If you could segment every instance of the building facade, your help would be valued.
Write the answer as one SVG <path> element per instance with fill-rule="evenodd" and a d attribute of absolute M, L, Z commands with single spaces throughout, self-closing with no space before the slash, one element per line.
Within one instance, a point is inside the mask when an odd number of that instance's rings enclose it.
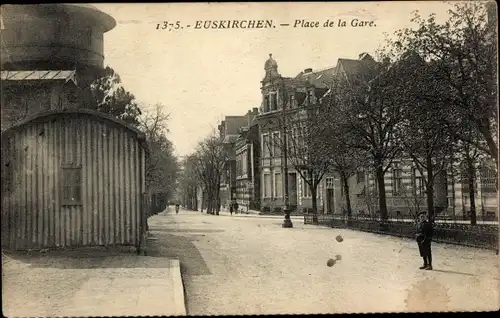
<path fill-rule="evenodd" d="M 256 120 L 259 126 L 261 156 L 260 160 L 261 210 L 266 213 L 281 213 L 284 202 L 284 186 L 288 187 L 290 207 L 297 213 L 307 213 L 312 209 L 311 191 L 297 169 L 297 165 L 288 157 L 288 184 L 284 185 L 283 170 L 283 136 L 295 138 L 300 135 L 300 124 L 296 125 L 299 131 L 290 128 L 290 122 L 298 123 L 302 122 L 307 123 L 307 116 L 302 107 L 320 104 L 327 96 L 329 84 L 336 79 L 353 79 L 377 63 L 368 53 L 360 53 L 357 59 L 338 59 L 336 66 L 317 71 L 306 69 L 293 78 L 283 77 L 279 74 L 277 62 L 271 56 L 265 63 L 265 76 L 261 83 L 262 104 Z M 389 217 L 413 217 L 416 213 L 427 210 L 424 178 L 411 160 L 397 157 L 386 172 L 384 180 Z M 469 183 L 464 175 L 451 168 L 436 177 L 434 188 L 434 202 L 436 215 L 445 218 L 470 218 L 470 204 Z M 363 168 L 347 179 L 349 195 L 353 214 L 364 216 L 377 216 L 379 204 L 375 174 L 367 168 Z M 496 171 L 491 163 L 482 162 L 475 167 L 474 185 L 476 211 L 478 219 L 498 219 L 497 203 Z M 346 214 L 346 188 L 337 174 L 331 171 L 326 173 L 318 187 L 317 198 L 318 212 L 328 214 Z"/>
<path fill-rule="evenodd" d="M 258 113 L 258 108 L 255 108 L 247 113 L 247 125 L 240 128 L 240 134 L 235 144 L 236 164 L 236 189 L 235 198 L 238 203 L 240 211 L 256 210 L 260 210 L 260 174 L 259 172 L 260 156 L 259 127 L 254 120 Z"/>
<path fill-rule="evenodd" d="M 246 116 L 226 116 L 224 120 L 218 126 L 220 141 L 221 139 L 224 154 L 226 162 L 225 162 L 221 178 L 220 192 L 219 194 L 220 204 L 222 209 L 229 209 L 231 202 L 235 201 L 236 185 L 236 154 L 235 149 L 236 141 L 239 136 L 239 129 L 247 124 L 247 120 Z"/>
<path fill-rule="evenodd" d="M 319 104 L 321 98 L 328 90 L 328 85 L 332 84 L 335 67 L 314 71 L 310 67 L 294 77 L 282 77 L 278 71 L 277 62 L 270 56 L 264 65 L 265 75 L 261 83 L 262 103 L 257 121 L 259 125 L 261 145 L 260 171 L 261 175 L 261 211 L 265 213 L 281 213 L 284 206 L 285 187 L 287 187 L 289 207 L 292 209 L 292 213 L 300 214 L 309 212 L 312 208 L 312 200 L 311 189 L 300 173 L 300 158 L 291 156 L 291 141 L 300 139 L 303 124 L 307 126 L 308 116 L 305 107 Z M 317 204 L 319 209 L 323 211 L 323 183 L 318 186 Z M 288 185 L 284 181 L 284 169 L 285 163 L 288 169 Z M 286 150 L 283 141 L 287 138 L 289 146 Z M 287 163 L 284 162 L 284 150 L 288 155 Z"/>

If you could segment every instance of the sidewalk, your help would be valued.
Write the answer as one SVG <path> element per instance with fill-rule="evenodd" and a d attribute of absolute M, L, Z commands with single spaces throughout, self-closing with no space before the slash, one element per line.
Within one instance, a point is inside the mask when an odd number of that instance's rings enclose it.
<path fill-rule="evenodd" d="M 143 256 L 138 256 L 133 252 L 126 253 L 102 248 L 88 248 L 68 251 L 52 251 L 30 255 L 18 252 L 2 252 L 3 313 L 7 316 L 55 317 L 70 316 L 139 316 L 162 315 L 186 315 L 183 288 L 178 260 Z"/>
<path fill-rule="evenodd" d="M 270 218 L 274 218 L 283 219 L 284 217 L 284 213 L 283 215 L 279 214 L 269 215 L 271 214 L 259 214 L 262 212 L 254 210 L 253 210 L 249 210 L 245 212 L 234 213 L 234 211 L 232 215 L 234 217 L 249 217 Z M 292 215 L 290 216 L 292 220 L 302 220 L 303 222 L 304 217 L 301 215 Z M 226 209 L 221 208 L 219 215 L 230 215 L 231 217 L 231 213 Z"/>

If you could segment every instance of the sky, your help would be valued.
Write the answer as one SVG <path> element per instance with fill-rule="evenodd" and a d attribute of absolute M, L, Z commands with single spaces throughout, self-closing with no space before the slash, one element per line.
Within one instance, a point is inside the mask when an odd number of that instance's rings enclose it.
<path fill-rule="evenodd" d="M 357 58 L 360 53 L 367 52 L 371 54 L 384 42 L 384 33 L 391 34 L 398 29 L 415 26 L 410 22 L 412 12 L 417 9 L 424 17 L 434 12 L 439 20 L 446 18 L 450 3 L 427 1 L 407 1 L 403 2 L 287 3 L 161 3 L 93 4 L 98 8 L 114 17 L 118 25 L 104 35 L 105 64 L 110 66 L 118 72 L 125 88 L 136 96 L 144 111 L 151 111 L 156 103 L 161 103 L 171 116 L 169 123 L 169 138 L 173 141 L 176 155 L 183 156 L 194 152 L 196 144 L 216 128 L 224 116 L 243 115 L 252 108 L 259 107 L 261 102 L 260 83 L 264 75 L 264 64 L 271 52 L 278 65 L 278 71 L 284 76 L 294 76 L 306 68 L 320 69 L 335 66 L 338 58 Z M 192 29 L 196 21 L 215 20 L 253 20 L 273 20 L 277 28 L 245 29 Z M 319 21 L 320 28 L 293 27 L 296 20 Z M 164 20 L 174 24 L 178 21 L 185 28 L 177 30 L 156 29 Z M 375 22 L 373 27 L 349 27 L 350 20 L 356 19 Z M 323 27 L 325 20 L 336 21 L 340 19 L 347 21 L 348 27 Z M 279 27 L 280 23 L 290 23 L 289 27 Z"/>

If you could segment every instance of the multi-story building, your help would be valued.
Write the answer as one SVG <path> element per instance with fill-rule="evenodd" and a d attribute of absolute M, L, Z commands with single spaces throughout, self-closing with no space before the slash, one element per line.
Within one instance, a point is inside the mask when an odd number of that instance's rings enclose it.
<path fill-rule="evenodd" d="M 283 77 L 279 74 L 277 62 L 270 56 L 264 65 L 265 75 L 261 83 L 262 103 L 259 115 L 256 119 L 259 125 L 261 145 L 260 172 L 261 176 L 261 212 L 281 212 L 284 204 L 285 186 L 288 188 L 289 205 L 293 213 L 301 213 L 312 208 L 311 190 L 298 171 L 298 165 L 291 160 L 287 160 L 286 164 L 288 169 L 288 184 L 285 185 L 283 174 L 284 169 L 283 144 L 283 138 L 289 138 L 288 134 L 297 134 L 301 123 L 308 117 L 303 107 L 318 104 L 320 99 L 327 91 L 333 80 L 333 76 L 336 68 L 332 67 L 315 71 L 310 68 L 306 69 L 294 77 Z M 317 199 L 318 205 L 322 210 L 323 202 L 323 191 L 319 190 Z M 324 186 L 320 185 L 320 189 Z"/>
<path fill-rule="evenodd" d="M 388 169 L 384 179 L 388 212 L 390 217 L 411 216 L 418 212 L 427 210 L 425 184 L 422 176 L 412 160 L 401 158 L 397 158 Z M 434 188 L 434 201 L 436 214 L 445 217 L 458 217 L 469 218 L 471 209 L 468 177 L 464 174 L 457 174 L 456 169 L 449 169 L 436 177 Z M 474 178 L 475 204 L 478 218 L 498 218 L 497 205 L 496 173 L 493 164 L 484 161 L 476 165 Z M 361 169 L 348 179 L 349 195 L 353 214 L 368 215 L 378 215 L 378 194 L 375 175 L 366 169 Z M 325 175 L 323 195 L 325 199 L 323 212 L 339 214 L 346 213 L 346 195 L 340 179 L 334 174 Z M 342 76 L 347 77 L 354 76 L 368 67 L 374 61 L 368 54 L 361 54 L 359 60 L 339 59 L 337 65 L 336 77 Z"/>
<path fill-rule="evenodd" d="M 225 154 L 226 160 L 221 178 L 220 193 L 220 204 L 222 209 L 229 209 L 229 205 L 235 199 L 234 195 L 236 191 L 236 160 L 235 145 L 236 141 L 239 136 L 239 129 L 247 124 L 247 120 L 246 116 L 226 116 L 225 118 L 218 127 L 220 140 L 222 141 L 224 154 Z"/>
<path fill-rule="evenodd" d="M 260 161 L 259 127 L 254 119 L 258 114 L 258 108 L 253 108 L 252 111 L 248 111 L 247 116 L 247 124 L 240 128 L 240 134 L 235 144 L 236 164 L 236 191 L 235 198 L 241 211 L 256 210 L 260 210 L 260 175 L 259 171 Z"/>

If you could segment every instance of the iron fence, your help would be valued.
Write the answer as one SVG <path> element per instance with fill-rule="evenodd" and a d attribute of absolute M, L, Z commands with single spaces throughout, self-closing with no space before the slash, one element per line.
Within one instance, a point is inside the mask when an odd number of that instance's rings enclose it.
<path fill-rule="evenodd" d="M 370 218 L 353 216 L 349 220 L 343 216 L 331 215 L 317 215 L 317 223 L 313 223 L 313 214 L 304 214 L 304 224 L 311 224 L 327 226 L 334 228 L 345 228 L 380 234 L 402 237 L 413 239 L 415 234 L 416 228 L 415 220 L 398 220 L 390 219 L 383 221 L 378 218 Z M 435 222 L 433 241 L 444 243 L 466 246 L 497 250 L 498 252 L 498 224 L 479 224 L 475 225 L 459 223 Z"/>

